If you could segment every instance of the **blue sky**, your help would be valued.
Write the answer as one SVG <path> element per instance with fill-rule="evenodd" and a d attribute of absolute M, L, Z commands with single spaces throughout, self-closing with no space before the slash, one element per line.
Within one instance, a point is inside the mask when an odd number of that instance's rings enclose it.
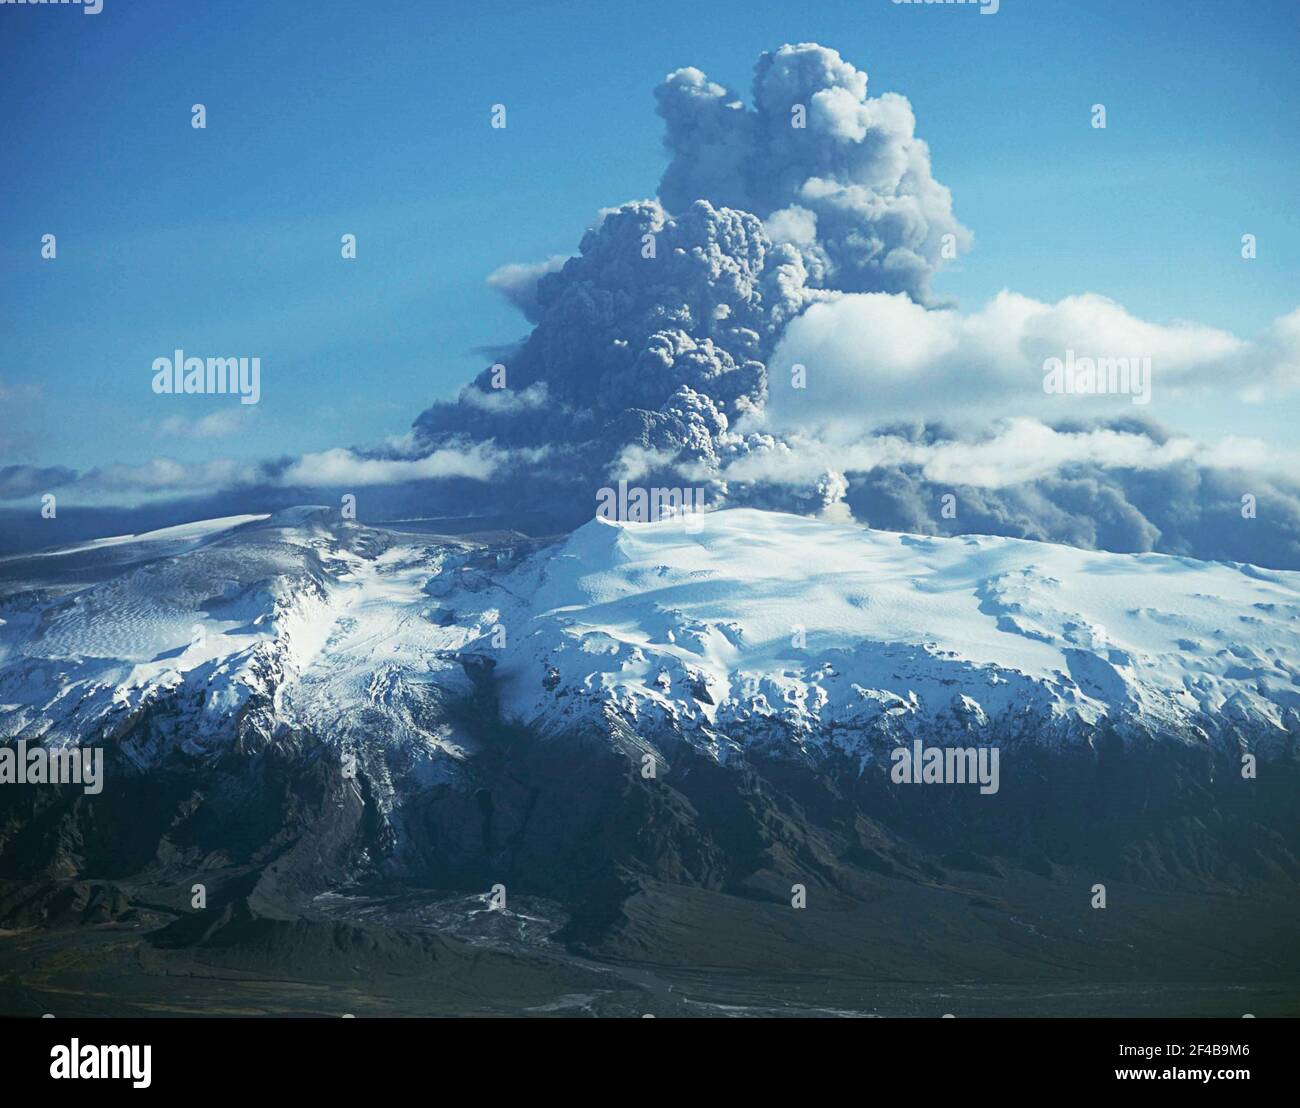
<path fill-rule="evenodd" d="M 651 91 L 670 69 L 689 64 L 744 92 L 757 55 L 788 41 L 821 41 L 870 74 L 872 91 L 905 93 L 976 248 L 935 285 L 970 311 L 1004 287 L 1048 302 L 1073 292 L 1101 292 L 1151 320 L 1189 319 L 1251 337 L 1300 303 L 1296 54 L 1300 15 L 1294 0 L 1267 0 L 1240 6 L 1125 0 L 1004 0 L 996 17 L 963 7 L 898 6 L 886 0 L 817 3 L 545 3 L 189 3 L 107 0 L 97 17 L 70 7 L 0 7 L 0 144 L 6 153 L 0 223 L 0 463 L 85 466 L 152 459 L 258 458 L 375 441 L 405 431 L 414 415 L 493 360 L 475 349 L 522 336 L 527 323 L 483 282 L 496 266 L 571 252 L 598 208 L 653 194 L 665 162 Z M 260 355 L 263 398 L 234 437 L 201 440 L 162 434 L 160 401 L 147 390 L 152 360 L 180 345 L 192 353 Z M 1288 435 L 1295 413 L 1278 406 L 1245 414 L 1254 433 Z M 1225 413 L 1216 404 L 1182 413 L 1187 429 L 1211 434 Z M 339 258 L 342 233 L 358 235 L 358 261 Z M 1240 260 L 1242 233 L 1258 235 L 1259 259 Z M 39 258 L 42 234 L 58 235 L 58 261 Z M 1107 105 L 1107 131 L 1090 128 L 1090 105 Z M 206 104 L 208 129 L 190 128 L 190 104 Z M 495 102 L 510 111 L 505 131 L 487 125 Z M 195 398 L 216 412 L 229 398 Z"/>

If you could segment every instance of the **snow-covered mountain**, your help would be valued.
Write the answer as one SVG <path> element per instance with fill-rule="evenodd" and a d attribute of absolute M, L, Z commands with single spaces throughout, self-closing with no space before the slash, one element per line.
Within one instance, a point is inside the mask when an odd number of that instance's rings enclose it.
<path fill-rule="evenodd" d="M 737 752 L 841 752 L 868 761 L 902 737 L 983 736 L 986 741 L 1085 742 L 1098 728 L 1189 743 L 1255 744 L 1300 733 L 1300 574 L 1157 555 L 1117 555 L 1002 538 L 921 538 L 773 513 L 739 509 L 655 524 L 592 522 L 557 543 L 468 542 L 361 527 L 325 509 L 300 509 L 270 517 L 237 517 L 0 562 L 0 737 L 75 743 L 131 735 L 124 752 L 142 768 L 174 746 L 191 754 L 308 731 L 377 767 L 436 780 L 475 751 L 453 708 L 489 688 L 504 721 L 549 737 L 615 730 L 653 744 L 661 734 L 685 740 L 724 761 Z"/>
<path fill-rule="evenodd" d="M 916 973 L 970 940 L 969 971 L 1000 973 L 1022 956 L 1054 973 L 1060 946 L 1080 943 L 1079 906 L 1097 878 L 1192 894 L 1156 927 L 1120 913 L 1127 939 L 1090 929 L 1081 961 L 1127 975 L 1165 956 L 1172 927 L 1195 952 L 1238 943 L 1243 925 L 1260 938 L 1241 957 L 1273 965 L 1269 937 L 1300 886 L 1300 828 L 1294 817 L 1300 702 L 1300 575 L 1153 555 L 1115 555 L 999 538 L 929 539 L 760 511 L 732 510 L 651 524 L 591 522 L 561 540 L 530 540 L 513 533 L 456 538 L 359 526 L 322 507 L 232 518 L 0 561 L 0 742 L 103 748 L 102 790 L 0 784 L 0 928 L 122 923 L 152 912 L 159 943 L 279 964 L 313 942 L 352 961 L 359 937 L 341 937 L 331 912 L 359 889 L 449 890 L 459 904 L 503 882 L 514 896 L 540 897 L 568 920 L 563 940 L 605 957 L 778 967 L 825 948 L 853 961 L 919 929 L 939 944 L 917 956 Z M 918 744 L 999 756 L 998 779 L 974 788 L 920 788 L 891 774 L 893 756 Z M 831 909 L 815 942 L 788 915 L 796 883 L 825 909 L 853 904 L 862 924 L 844 929 Z M 1248 907 L 1198 928 L 1207 893 Z M 194 911 L 188 897 L 196 881 L 208 887 L 208 907 Z"/>
<path fill-rule="evenodd" d="M 0 736 L 63 743 L 124 739 L 120 747 L 130 762 L 145 769 L 174 749 L 200 757 L 236 745 L 253 748 L 306 729 L 340 748 L 377 746 L 376 766 L 409 757 L 413 769 L 435 772 L 443 754 L 459 759 L 465 753 L 439 701 L 473 691 L 456 652 L 481 632 L 471 621 L 448 626 L 430 592 L 436 583 L 469 579 L 477 550 L 458 543 L 406 539 L 343 522 L 326 509 L 302 508 L 267 517 L 235 517 L 0 563 Z"/>
<path fill-rule="evenodd" d="M 1106 726 L 1196 742 L 1211 738 L 1258 740 L 1300 732 L 1300 575 L 1155 555 L 1116 555 L 1002 538 L 920 538 L 765 512 L 735 509 L 684 522 L 610 524 L 598 520 L 504 579 L 503 586 L 528 600 L 510 621 L 519 631 L 496 669 L 505 712 L 550 731 L 600 706 L 649 731 L 666 720 L 719 751 L 760 741 L 815 749 L 831 745 L 866 755 L 883 739 L 959 732 L 1047 741 Z"/>

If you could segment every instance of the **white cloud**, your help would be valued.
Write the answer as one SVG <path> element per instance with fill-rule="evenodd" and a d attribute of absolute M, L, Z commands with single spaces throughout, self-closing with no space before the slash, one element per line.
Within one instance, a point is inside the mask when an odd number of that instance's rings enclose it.
<path fill-rule="evenodd" d="M 1072 352 L 1078 357 L 1151 359 L 1151 391 L 1156 403 L 1211 389 L 1227 389 L 1245 397 L 1261 389 L 1294 388 L 1300 381 L 1300 310 L 1280 320 L 1256 342 L 1247 342 L 1226 331 L 1185 321 L 1155 323 L 1138 318 L 1113 301 L 1094 294 L 1071 296 L 1051 305 L 1005 290 L 974 314 L 925 309 L 904 296 L 879 293 L 842 295 L 811 305 L 789 325 L 770 362 L 768 424 L 778 428 L 820 426 L 860 435 L 868 428 L 900 417 L 993 418 L 1027 413 L 1046 418 L 1072 418 L 1118 412 L 1133 405 L 1132 395 L 1105 396 L 1047 395 L 1043 387 L 1045 361 Z M 791 388 L 790 370 L 795 363 L 807 366 L 806 389 Z"/>
<path fill-rule="evenodd" d="M 512 415 L 531 409 L 545 407 L 548 401 L 548 391 L 546 382 L 538 382 L 522 390 L 500 389 L 481 389 L 474 385 L 466 386 L 461 392 L 459 398 L 461 402 L 486 412 Z"/>
<path fill-rule="evenodd" d="M 1291 393 L 1300 388 L 1300 307 L 1292 312 L 1276 320 L 1262 336 L 1256 345 L 1256 361 L 1259 372 L 1257 382 L 1246 385 L 1243 396 L 1250 403 L 1263 403 L 1274 397 Z"/>
<path fill-rule="evenodd" d="M 78 484 L 91 488 L 110 490 L 123 489 L 142 491 L 184 491 L 223 488 L 249 484 L 257 480 L 258 468 L 257 464 L 221 459 L 198 463 L 185 463 L 161 456 L 140 464 L 114 464 L 94 469 L 77 480 Z"/>
<path fill-rule="evenodd" d="M 437 478 L 464 477 L 483 480 L 491 476 L 504 457 L 490 445 L 476 444 L 464 450 L 441 449 L 419 459 L 388 459 L 367 457 L 342 447 L 303 455 L 280 476 L 279 483 L 286 486 L 322 487 L 327 486 L 360 486 L 390 484 L 404 481 Z"/>
<path fill-rule="evenodd" d="M 610 476 L 616 480 L 636 481 L 653 472 L 667 470 L 681 452 L 677 449 L 660 449 L 646 448 L 638 444 L 627 444 L 620 452 L 610 467 Z"/>
<path fill-rule="evenodd" d="M 487 277 L 487 284 L 502 294 L 529 319 L 535 321 L 537 306 L 537 284 L 541 278 L 562 268 L 569 256 L 556 254 L 541 262 L 531 263 L 511 263 L 500 267 Z"/>
<path fill-rule="evenodd" d="M 222 438 L 237 434 L 246 427 L 246 420 L 253 417 L 252 410 L 245 406 L 223 408 L 202 417 L 192 420 L 179 416 L 171 416 L 161 421 L 158 427 L 158 433 L 163 436 L 202 439 Z"/>
<path fill-rule="evenodd" d="M 764 221 L 764 229 L 774 243 L 790 243 L 798 246 L 809 247 L 815 245 L 817 232 L 817 219 L 815 213 L 797 205 L 792 205 L 775 212 Z"/>
<path fill-rule="evenodd" d="M 791 486 L 811 483 L 827 472 L 865 472 L 895 466 L 916 467 L 925 479 L 940 485 L 1004 488 L 1054 475 L 1067 467 L 1154 470 L 1185 462 L 1215 468 L 1255 469 L 1266 466 L 1294 477 L 1300 476 L 1300 454 L 1280 451 L 1261 440 L 1231 436 L 1211 445 L 1183 435 L 1164 439 L 1137 431 L 1102 428 L 1063 431 L 1027 417 L 1004 420 L 980 438 L 921 443 L 898 435 L 878 435 L 848 444 L 800 434 L 772 444 L 770 449 L 750 454 L 729 465 L 722 474 L 728 481 L 758 481 Z"/>

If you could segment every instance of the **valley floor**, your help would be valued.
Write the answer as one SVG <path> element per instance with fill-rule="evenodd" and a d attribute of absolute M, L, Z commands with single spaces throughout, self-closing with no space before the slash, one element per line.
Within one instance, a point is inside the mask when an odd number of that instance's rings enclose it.
<path fill-rule="evenodd" d="M 156 918 L 63 930 L 10 930 L 0 934 L 0 1016 L 316 1016 L 757 1017 L 1223 1017 L 1300 1015 L 1300 964 L 1283 939 L 1298 905 L 1116 889 L 1131 905 L 1105 932 L 1064 941 L 1061 905 L 1040 899 L 1034 923 L 1010 915 L 1010 939 L 993 909 L 961 911 L 953 898 L 902 894 L 884 912 L 847 904 L 803 910 L 684 887 L 651 884 L 628 902 L 626 923 L 596 950 L 556 941 L 551 902 L 523 900 L 507 913 L 489 911 L 479 897 L 410 891 L 338 896 L 310 921 L 219 947 L 167 947 L 155 944 Z M 411 935 L 436 936 L 436 947 L 412 945 Z M 910 915 L 917 929 L 899 928 Z"/>

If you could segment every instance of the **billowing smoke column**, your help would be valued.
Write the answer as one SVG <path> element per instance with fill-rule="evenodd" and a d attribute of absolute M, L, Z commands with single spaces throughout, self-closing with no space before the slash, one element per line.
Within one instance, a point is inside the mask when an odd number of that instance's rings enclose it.
<path fill-rule="evenodd" d="M 784 510 L 849 512 L 874 526 L 933 533 L 975 532 L 1022 536 L 1123 551 L 1158 550 L 1300 568 L 1300 496 L 1289 482 L 1259 483 L 1272 508 L 1251 532 L 1225 525 L 1240 508 L 1241 483 L 1187 459 L 1160 468 L 1080 465 L 998 486 L 946 479 L 937 485 L 916 460 L 932 449 L 950 453 L 955 432 L 924 420 L 873 439 L 882 416 L 860 397 L 845 397 L 844 413 L 868 441 L 892 445 L 868 464 L 850 449 L 838 457 L 777 418 L 768 391 L 790 386 L 790 365 L 770 363 L 789 323 L 817 302 L 842 305 L 863 294 L 893 295 L 921 310 L 930 305 L 929 281 L 942 262 L 970 244 L 970 235 L 953 217 L 950 193 L 934 177 L 908 101 L 899 95 L 867 96 L 867 77 L 830 49 L 806 43 L 762 55 L 756 66 L 752 107 L 693 67 L 671 73 L 655 92 L 670 157 L 656 200 L 636 201 L 606 213 L 582 239 L 578 256 L 500 269 L 491 280 L 536 326 L 500 369 L 487 369 L 452 402 L 435 404 L 417 419 L 406 459 L 465 449 L 495 461 L 492 479 L 424 483 L 416 495 L 421 509 L 501 516 L 559 530 L 591 518 L 599 489 L 622 478 L 652 487 L 703 486 L 710 507 L 743 504 Z M 1166 446 L 1160 428 L 1135 422 L 1123 428 L 1128 449 L 1157 454 Z M 1097 429 L 1077 428 L 1055 442 L 1089 443 Z M 942 515 L 944 496 L 959 489 L 961 513 Z M 872 395 L 867 367 L 862 396 Z"/>
<path fill-rule="evenodd" d="M 669 210 L 679 211 L 697 199 L 761 215 L 772 238 L 797 246 L 812 285 L 852 292 L 905 292 L 919 302 L 928 301 L 928 283 L 948 245 L 948 258 L 969 245 L 970 235 L 953 217 L 950 191 L 932 177 L 928 146 L 914 135 L 915 119 L 908 99 L 895 93 L 869 98 L 867 74 L 847 63 L 834 51 L 810 43 L 762 55 L 755 69 L 752 108 L 694 67 L 677 70 L 656 91 L 659 112 L 668 125 L 665 143 L 673 158 L 660 184 L 660 199 Z"/>
<path fill-rule="evenodd" d="M 429 434 L 462 431 L 513 446 L 571 442 L 575 430 L 583 438 L 600 438 L 632 428 L 651 429 L 663 421 L 655 416 L 763 404 L 765 359 L 785 320 L 803 305 L 805 275 L 795 250 L 774 246 L 756 216 L 696 202 L 674 219 L 658 203 L 643 200 L 610 213 L 582 239 L 580 254 L 557 271 L 540 276 L 533 297 L 536 328 L 506 367 L 507 389 L 494 388 L 493 370 L 485 370 L 454 405 L 426 412 L 417 426 Z"/>
<path fill-rule="evenodd" d="M 502 482 L 511 508 L 580 496 L 576 515 L 587 515 L 595 489 L 613 477 L 680 479 L 682 473 L 711 486 L 715 501 L 727 494 L 718 474 L 728 457 L 773 446 L 770 436 L 734 433 L 737 418 L 763 410 L 767 389 L 767 361 L 786 324 L 813 301 L 837 291 L 901 291 L 923 301 L 945 241 L 963 246 L 970 237 L 952 216 L 949 192 L 931 177 L 927 147 L 913 135 L 914 117 L 904 97 L 867 97 L 867 77 L 829 49 L 806 43 L 763 55 L 756 67 L 753 109 L 694 69 L 676 70 L 656 91 L 671 158 L 656 201 L 633 202 L 605 215 L 563 266 L 508 267 L 495 282 L 535 322 L 535 329 L 505 369 L 505 390 L 489 368 L 451 404 L 435 405 L 416 421 L 417 441 L 423 449 L 491 439 L 499 449 L 546 450 L 545 476 L 538 477 L 536 453 Z M 844 491 L 831 478 L 769 495 L 785 507 L 817 504 Z"/>

